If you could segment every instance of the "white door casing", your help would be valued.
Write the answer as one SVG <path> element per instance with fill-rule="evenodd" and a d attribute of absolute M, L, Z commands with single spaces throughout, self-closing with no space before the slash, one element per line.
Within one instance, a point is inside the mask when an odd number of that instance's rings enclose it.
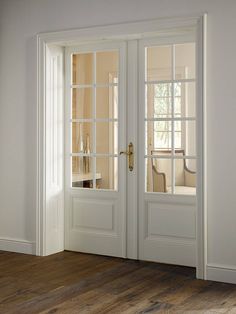
<path fill-rule="evenodd" d="M 42 34 L 38 36 L 39 66 L 38 64 L 39 74 L 38 117 L 39 117 L 38 130 L 38 186 L 37 209 L 37 254 L 41 255 L 50 254 L 50 251 L 46 252 L 45 247 L 45 242 L 49 241 L 47 233 L 45 241 L 41 240 L 45 237 L 45 224 L 48 218 L 45 203 L 46 186 L 45 184 L 46 170 L 45 165 L 47 161 L 44 157 L 44 146 L 48 133 L 44 123 L 46 119 L 45 100 L 43 96 L 46 92 L 44 84 L 45 80 L 44 64 L 48 67 L 45 57 L 45 48 L 53 43 L 61 47 L 65 46 L 65 42 L 72 42 L 74 46 L 77 42 L 87 41 L 86 42 L 96 39 L 100 40 L 106 38 L 110 40 L 116 36 L 125 38 L 131 35 L 134 41 L 128 41 L 128 57 L 132 56 L 137 59 L 137 40 L 142 32 L 142 37 L 151 37 L 146 33 L 153 32 L 152 35 L 158 30 L 158 36 L 162 37 L 161 31 L 164 30 L 173 34 L 178 34 L 182 31 L 186 33 L 186 29 L 194 28 L 197 32 L 197 53 L 198 71 L 197 95 L 200 109 L 198 113 L 198 126 L 203 126 L 203 120 L 199 121 L 199 117 L 203 118 L 203 111 L 202 106 L 204 101 L 203 96 L 203 42 L 204 38 L 203 25 L 203 17 L 197 18 L 169 19 L 134 23 L 93 29 L 79 30 L 48 34 Z M 143 236 L 142 231 L 139 240 L 139 250 L 133 240 L 137 235 L 137 223 L 138 217 L 136 213 L 137 207 L 137 191 L 135 182 L 137 173 L 137 165 L 139 166 L 144 153 L 139 150 L 139 156 L 136 155 L 134 172 L 127 178 L 128 186 L 132 191 L 127 200 L 128 208 L 127 215 L 127 225 L 132 226 L 127 231 L 127 254 L 123 244 L 123 253 L 119 256 L 125 256 L 136 259 L 138 250 L 141 258 L 143 253 L 141 245 Z M 197 274 L 198 278 L 204 278 L 204 250 L 203 217 L 203 206 L 204 202 L 203 193 L 203 185 L 198 185 L 198 201 L 196 216 L 196 232 L 197 240 L 196 244 L 197 258 Z M 127 128 L 128 131 L 127 142 L 132 141 L 137 149 L 137 138 L 134 137 L 137 130 L 137 119 L 129 120 L 132 116 L 136 117 L 137 109 L 137 93 L 127 94 L 128 106 L 128 121 L 131 121 Z M 171 202 L 175 199 L 170 200 L 168 196 L 158 196 L 161 204 L 161 209 L 168 212 Z M 203 183 L 203 159 L 198 160 L 198 183 Z M 130 76 L 137 76 L 137 66 L 133 64 L 128 64 L 128 81 L 130 81 Z M 155 194 L 148 197 L 150 213 L 154 211 L 156 201 Z M 198 146 L 203 143 L 203 132 L 201 131 L 198 137 Z M 142 214 L 139 209 L 139 228 L 141 231 L 140 222 L 140 218 Z M 142 185 L 142 175 L 139 174 L 139 181 Z M 135 86 L 138 82 L 134 80 L 130 84 Z M 142 197 L 139 190 L 140 197 L 144 198 L 144 190 L 142 190 Z M 201 157 L 204 152 L 203 150 L 197 154 Z M 180 206 L 184 211 L 182 204 L 179 197 Z M 142 142 L 139 137 L 139 147 Z M 165 205 L 166 199 L 170 205 Z M 126 219 L 124 214 L 124 226 Z M 60 209 L 62 213 L 64 209 Z M 96 191 L 99 193 L 103 191 Z"/>
<path fill-rule="evenodd" d="M 44 95 L 45 106 L 40 108 L 39 116 L 44 113 L 45 120 L 41 121 L 41 129 L 45 129 L 41 135 L 41 148 L 38 158 L 43 161 L 41 167 L 38 171 L 43 171 L 44 174 L 38 184 L 40 190 L 40 194 L 43 195 L 40 205 L 42 210 L 39 217 L 40 221 L 45 221 L 42 225 L 43 229 L 42 236 L 38 240 L 37 245 L 40 250 L 42 255 L 49 255 L 64 250 L 64 136 L 64 106 L 63 102 L 64 94 L 64 84 L 63 80 L 64 72 L 64 49 L 56 45 L 46 45 L 44 50 L 45 54 L 45 61 L 47 64 L 45 75 L 45 88 Z"/>

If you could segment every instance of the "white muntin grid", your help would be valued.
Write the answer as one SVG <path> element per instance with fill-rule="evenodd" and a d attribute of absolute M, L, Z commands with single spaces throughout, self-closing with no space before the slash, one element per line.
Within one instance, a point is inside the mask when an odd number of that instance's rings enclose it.
<path fill-rule="evenodd" d="M 184 117 L 186 116 L 175 117 L 175 102 L 174 89 L 176 83 L 196 83 L 196 78 L 183 78 L 177 79 L 175 71 L 176 68 L 175 51 L 176 44 L 168 44 L 168 46 L 171 46 L 171 79 L 163 80 L 148 80 L 147 77 L 148 68 L 147 67 L 147 49 L 153 47 L 153 46 L 148 47 L 147 45 L 145 48 L 145 90 L 148 85 L 163 84 L 171 84 L 171 117 L 147 117 L 147 94 L 145 94 L 145 116 L 144 120 L 146 125 L 145 129 L 147 130 L 147 126 L 148 122 L 167 121 L 171 122 L 171 155 L 157 154 L 153 155 L 145 154 L 144 156 L 145 160 L 152 159 L 169 159 L 171 162 L 171 194 L 175 194 L 175 160 L 181 159 L 186 160 L 196 160 L 196 155 L 189 155 L 179 156 L 175 155 L 175 122 L 179 121 L 182 122 L 186 122 L 190 121 L 195 122 L 195 129 L 196 127 L 196 116 Z M 145 178 L 147 175 L 147 164 L 145 161 L 145 171 L 146 173 Z M 147 136 L 145 136 L 145 147 L 147 147 Z M 196 98 L 195 100 L 195 107 L 196 105 Z M 147 185 L 145 183 L 146 187 L 147 189 Z"/>
<path fill-rule="evenodd" d="M 96 161 L 97 157 L 116 158 L 118 157 L 118 154 L 104 153 L 97 153 L 97 123 L 101 122 L 110 123 L 118 123 L 118 118 L 97 118 L 96 115 L 97 106 L 96 95 L 97 88 L 108 88 L 115 87 L 119 88 L 119 79 L 117 84 L 113 82 L 105 83 L 97 83 L 97 75 L 96 71 L 97 63 L 97 52 L 105 52 L 109 51 L 116 52 L 120 52 L 115 49 L 107 49 L 107 50 L 88 52 L 73 53 L 71 56 L 71 82 L 70 86 L 71 90 L 71 95 L 73 89 L 77 89 L 92 88 L 92 118 L 72 118 L 72 110 L 73 100 L 71 96 L 70 113 L 71 111 L 69 122 L 70 122 L 71 136 L 71 145 L 72 143 L 73 128 L 72 127 L 73 123 L 92 123 L 92 138 L 91 151 L 89 154 L 81 152 L 72 152 L 72 144 L 70 149 L 71 165 L 72 165 L 72 157 L 90 157 L 92 161 L 93 186 L 92 189 L 96 189 L 96 175 L 97 169 Z M 72 75 L 73 71 L 72 58 L 73 54 L 86 54 L 89 53 L 93 53 L 93 57 L 92 84 L 74 84 Z M 72 166 L 70 168 L 72 174 Z M 118 99 L 118 105 L 119 103 L 119 97 Z M 118 68 L 119 71 L 119 65 Z M 119 111 L 119 105 L 118 108 Z"/>

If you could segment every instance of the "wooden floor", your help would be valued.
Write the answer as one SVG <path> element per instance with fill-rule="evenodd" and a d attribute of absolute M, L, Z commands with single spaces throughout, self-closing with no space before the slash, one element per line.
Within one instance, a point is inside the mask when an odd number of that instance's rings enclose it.
<path fill-rule="evenodd" d="M 92 255 L 69 252 L 65 252 L 46 257 L 38 257 L 0 251 L 0 313 L 6 314 L 11 313 L 23 314 L 44 313 L 64 313 L 73 314 L 92 313 L 96 314 L 103 313 L 196 313 L 236 313 L 236 285 L 227 284 L 205 281 L 195 279 L 195 271 L 191 268 L 135 261 Z"/>

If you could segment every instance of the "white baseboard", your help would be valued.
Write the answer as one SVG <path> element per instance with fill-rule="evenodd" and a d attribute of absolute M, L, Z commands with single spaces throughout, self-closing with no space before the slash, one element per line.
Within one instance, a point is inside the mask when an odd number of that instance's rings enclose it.
<path fill-rule="evenodd" d="M 35 243 L 33 242 L 23 240 L 6 238 L 0 238 L 0 250 L 5 251 L 7 251 L 19 253 L 30 254 L 35 255 Z"/>
<path fill-rule="evenodd" d="M 208 280 L 217 281 L 221 282 L 228 283 L 236 284 L 236 268 L 235 266 L 225 265 L 212 264 L 208 264 L 206 268 L 206 279 Z"/>

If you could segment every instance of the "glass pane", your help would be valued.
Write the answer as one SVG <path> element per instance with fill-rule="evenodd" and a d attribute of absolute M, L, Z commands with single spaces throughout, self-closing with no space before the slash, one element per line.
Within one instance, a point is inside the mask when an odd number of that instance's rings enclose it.
<path fill-rule="evenodd" d="M 118 158 L 116 157 L 96 157 L 96 174 L 99 179 L 95 180 L 97 181 L 96 186 L 97 189 L 104 189 L 117 190 L 118 188 Z"/>
<path fill-rule="evenodd" d="M 96 117 L 99 118 L 104 118 L 117 119 L 118 117 L 118 86 L 112 86 L 110 87 L 100 87 L 96 88 Z"/>
<path fill-rule="evenodd" d="M 93 82 L 93 53 L 82 53 L 78 54 L 73 54 L 72 57 L 72 83 L 77 85 L 86 84 L 90 84 L 90 86 Z"/>
<path fill-rule="evenodd" d="M 188 170 L 192 172 L 196 172 L 197 166 L 196 168 L 196 164 L 197 160 L 195 159 L 186 159 L 186 166 Z"/>
<path fill-rule="evenodd" d="M 175 162 L 175 194 L 196 194 L 196 172 L 191 171 L 187 168 L 186 161 L 188 160 L 182 159 L 176 159 Z M 195 162 L 195 159 L 191 161 Z"/>
<path fill-rule="evenodd" d="M 167 83 L 163 84 L 148 84 L 146 87 L 146 117 L 149 118 L 164 118 L 171 117 L 172 109 L 171 103 L 172 101 L 172 92 L 171 83 Z"/>
<path fill-rule="evenodd" d="M 188 156 L 195 156 L 196 154 L 196 128 L 195 130 L 196 125 L 195 121 L 175 121 L 175 149 L 179 149 L 183 150 L 185 155 Z"/>
<path fill-rule="evenodd" d="M 92 118 L 93 113 L 92 110 L 92 88 L 73 88 L 72 91 L 72 118 L 75 119 L 87 119 Z"/>
<path fill-rule="evenodd" d="M 119 61 L 119 56 L 118 51 L 105 51 L 101 52 L 97 52 L 96 55 L 96 83 L 99 84 L 104 84 L 113 83 L 117 82 L 118 75 Z"/>
<path fill-rule="evenodd" d="M 93 188 L 93 165 L 92 158 L 88 157 L 74 157 L 73 155 L 72 160 L 72 187 L 91 188 Z"/>
<path fill-rule="evenodd" d="M 168 80 L 172 79 L 172 69 L 171 46 L 158 46 L 154 47 L 150 47 L 146 48 L 147 60 L 146 79 L 147 81 Z"/>
<path fill-rule="evenodd" d="M 96 122 L 96 153 L 105 154 L 117 154 L 118 152 L 118 123 L 116 122 Z"/>
<path fill-rule="evenodd" d="M 195 84 L 194 82 L 186 83 L 180 83 L 180 82 L 174 84 L 174 111 L 175 117 L 195 117 L 195 101 L 196 97 L 195 90 Z"/>
<path fill-rule="evenodd" d="M 72 152 L 75 153 L 84 153 L 88 154 L 92 152 L 92 133 L 93 135 L 92 128 L 92 123 L 88 122 L 78 123 L 73 121 L 72 126 Z"/>
<path fill-rule="evenodd" d="M 175 79 L 194 79 L 195 77 L 195 43 L 185 43 L 183 44 L 179 44 L 175 45 Z"/>
<path fill-rule="evenodd" d="M 171 140 L 172 142 L 171 133 L 171 121 L 147 121 L 146 124 L 146 150 L 147 154 L 151 154 L 152 149 L 157 150 L 170 150 L 171 148 Z"/>
<path fill-rule="evenodd" d="M 147 158 L 146 161 L 146 191 L 149 192 L 154 192 L 171 193 L 172 171 L 171 161 L 170 159 L 158 158 Z"/>

